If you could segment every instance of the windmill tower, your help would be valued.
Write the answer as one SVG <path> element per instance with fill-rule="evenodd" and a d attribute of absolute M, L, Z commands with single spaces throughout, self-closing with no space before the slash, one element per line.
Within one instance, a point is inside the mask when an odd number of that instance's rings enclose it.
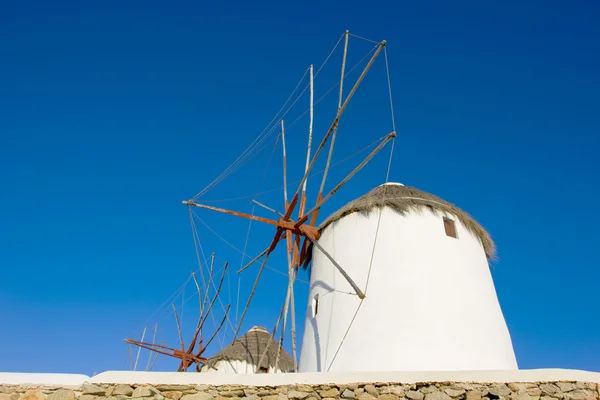
<path fill-rule="evenodd" d="M 313 247 L 309 299 L 299 365 L 299 372 L 330 371 L 407 371 L 500 370 L 518 369 L 510 337 L 496 294 L 488 263 L 494 257 L 495 247 L 488 233 L 468 214 L 440 198 L 411 187 L 391 183 L 382 185 L 346 205 L 327 219 L 320 227 L 321 235 L 317 243 L 328 255 Z M 364 293 L 364 298 L 355 295 L 350 284 L 339 272 L 333 263 L 339 263 Z"/>

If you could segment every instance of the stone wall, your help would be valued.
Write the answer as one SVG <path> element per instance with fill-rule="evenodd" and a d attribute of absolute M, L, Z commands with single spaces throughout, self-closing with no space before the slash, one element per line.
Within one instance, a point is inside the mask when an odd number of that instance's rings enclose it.
<path fill-rule="evenodd" d="M 45 385 L 22 384 L 18 385 L 0 385 L 0 400 L 338 400 L 516 400 L 600 400 L 600 384 L 586 381 L 555 381 L 520 383 L 489 383 L 455 382 L 449 381 L 406 384 L 394 383 L 307 384 L 300 384 L 273 386 L 226 385 L 192 384 L 188 385 L 166 384 L 118 384 L 88 383 L 70 388 Z"/>

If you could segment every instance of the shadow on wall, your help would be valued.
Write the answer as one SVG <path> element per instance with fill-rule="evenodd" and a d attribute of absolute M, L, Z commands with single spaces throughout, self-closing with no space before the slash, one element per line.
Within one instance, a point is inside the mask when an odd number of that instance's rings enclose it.
<path fill-rule="evenodd" d="M 323 294 L 316 293 L 312 295 L 306 314 L 310 316 L 310 322 L 313 330 L 314 338 L 316 349 L 316 372 L 323 372 L 322 359 L 322 355 L 321 342 L 320 335 L 316 318 L 316 313 L 313 313 L 313 306 L 312 302 L 315 295 L 319 296 L 317 301 L 322 300 L 325 296 L 333 294 L 334 288 L 329 285 L 323 281 L 319 280 L 313 283 L 312 287 L 318 287 L 324 289 L 325 293 Z"/>

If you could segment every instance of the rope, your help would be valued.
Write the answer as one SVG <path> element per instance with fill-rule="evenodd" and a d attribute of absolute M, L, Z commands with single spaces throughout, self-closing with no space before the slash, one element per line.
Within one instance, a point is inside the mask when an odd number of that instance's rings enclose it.
<path fill-rule="evenodd" d="M 243 151 L 241 155 L 212 182 L 192 198 L 195 200 L 202 195 L 215 186 L 252 158 L 251 154 L 272 132 L 277 125 L 273 123 L 280 120 L 288 114 L 308 87 L 307 85 L 297 97 L 295 101 L 291 104 L 283 115 L 279 116 L 301 84 L 304 80 L 309 69 L 307 69 L 298 83 L 284 104 L 255 140 Z M 321 65 L 315 76 L 315 78 L 327 63 L 339 44 L 343 36 L 342 34 L 335 45 L 329 53 L 325 60 Z M 253 154 L 255 155 L 261 152 L 260 151 Z"/>
<path fill-rule="evenodd" d="M 234 162 L 221 173 L 216 179 L 191 199 L 194 200 L 203 195 L 209 190 L 225 179 L 247 162 L 264 150 L 275 138 L 268 141 L 262 148 L 258 149 L 262 144 L 276 128 L 278 124 L 272 124 L 281 112 L 281 108 L 280 110 L 263 131 Z M 284 114 L 279 117 L 278 122 L 286 116 L 292 109 L 302 95 L 310 87 L 307 84 L 294 102 L 290 105 Z M 315 75 L 314 79 L 329 60 L 331 56 L 341 41 L 342 35 Z M 366 54 L 353 68 L 348 71 L 347 76 L 365 60 L 367 56 L 377 48 L 376 46 Z M 308 68 L 294 90 L 282 108 L 282 110 L 292 97 L 306 76 Z M 315 106 L 329 94 L 340 82 L 339 81 L 329 89 L 314 105 Z M 308 109 L 303 113 L 287 127 L 288 130 L 300 119 L 310 111 Z"/>
<path fill-rule="evenodd" d="M 190 213 L 190 217 L 194 234 L 194 242 L 197 255 L 198 253 L 198 246 L 204 259 L 205 265 L 208 266 L 208 262 L 200 240 L 198 231 L 194 221 L 193 220 L 193 215 L 191 207 L 187 207 Z M 206 296 L 208 297 L 210 290 L 211 283 L 214 288 L 214 283 L 212 280 L 212 276 L 209 277 L 210 281 L 206 284 L 203 277 L 203 272 L 200 262 L 199 264 L 201 275 L 203 279 L 203 285 L 206 289 Z M 224 337 L 219 334 L 218 339 L 221 345 L 222 349 L 224 345 Z M 226 313 L 226 311 L 220 296 L 218 296 L 219 302 L 224 313 Z M 211 311 L 211 318 L 215 326 L 217 326 L 217 323 L 213 313 Z M 227 319 L 233 329 L 233 326 L 227 314 Z M 198 261 L 200 261 L 199 258 L 198 256 Z"/>
<path fill-rule="evenodd" d="M 274 146 L 266 166 L 262 177 L 257 190 L 257 193 L 260 192 L 265 180 L 272 160 L 277 146 L 279 135 L 278 135 L 276 140 Z M 248 228 L 241 259 L 240 264 L 240 269 L 243 265 L 246 254 L 247 246 L 249 240 L 251 228 L 253 220 L 249 220 Z M 236 324 L 238 321 L 238 316 L 240 295 L 241 281 L 241 275 L 238 275 L 238 291 L 236 303 Z M 255 207 L 253 204 L 251 213 L 254 217 Z"/>
<path fill-rule="evenodd" d="M 197 227 L 193 218 L 195 214 L 189 206 L 189 210 L 195 237 L 197 238 L 197 243 L 195 240 L 195 246 L 199 247 L 204 259 L 205 259 L 205 264 L 207 265 L 205 254 L 202 246 L 200 242 Z M 219 303 L 224 313 L 226 312 L 225 307 L 219 295 L 218 297 Z M 208 285 L 204 283 L 204 285 L 209 292 L 211 284 L 215 288 L 214 282 L 210 281 Z M 228 315 L 227 316 L 227 320 L 233 331 L 235 329 Z M 215 316 L 211 313 L 212 320 L 216 324 Z M 220 336 L 219 339 L 223 347 L 222 341 Z"/>
<path fill-rule="evenodd" d="M 250 195 L 233 198 L 216 200 L 204 200 L 203 203 L 214 203 L 229 202 L 241 200 L 258 197 L 262 196 L 262 195 L 278 191 L 284 188 L 284 185 L 276 188 L 270 189 L 266 191 L 258 193 L 254 195 Z M 360 150 L 345 158 L 331 165 L 330 168 L 336 167 L 345 162 L 357 156 L 375 145 L 385 138 L 386 136 L 379 138 L 370 144 L 366 146 Z M 309 175 L 309 177 L 313 177 L 318 175 L 326 169 L 322 169 Z M 302 180 L 300 179 L 287 183 L 288 187 L 296 184 Z"/>
<path fill-rule="evenodd" d="M 342 346 L 351 328 L 360 309 L 363 303 L 364 299 L 361 299 L 359 304 L 346 331 L 338 348 L 328 368 L 327 367 L 327 372 L 330 370 Z"/>
<path fill-rule="evenodd" d="M 396 132 L 396 128 L 395 121 L 393 104 L 392 95 L 391 83 L 390 76 L 388 61 L 387 52 L 386 48 L 384 48 L 384 56 L 386 68 L 386 72 L 388 85 L 389 98 L 390 102 L 391 115 L 393 131 Z M 389 168 L 388 171 L 389 173 Z"/>
<path fill-rule="evenodd" d="M 154 316 L 156 314 L 168 304 L 172 302 L 172 300 L 176 294 L 182 290 L 189 281 L 191 279 L 192 275 L 190 273 L 190 275 L 181 286 L 172 293 L 152 314 L 148 317 L 144 323 L 144 325 L 147 325 L 148 323 Z M 160 318 L 160 316 L 164 314 L 164 312 L 158 317 L 156 318 Z"/>
<path fill-rule="evenodd" d="M 241 159 L 253 151 L 256 146 L 258 140 L 258 144 L 264 140 L 263 136 L 266 138 L 270 133 L 269 129 L 273 124 L 281 112 L 286 106 L 305 78 L 308 72 L 308 67 L 294 89 L 286 101 L 277 113 L 257 137 L 240 155 L 237 159 L 233 161 L 231 165 L 224 170 L 217 178 L 201 191 L 192 198 L 196 199 L 220 182 L 233 172 L 233 170 L 239 168 L 243 163 L 238 166 L 235 164 L 240 162 Z M 265 134 L 268 129 L 269 132 Z"/>
<path fill-rule="evenodd" d="M 243 252 L 240 249 L 226 240 L 220 235 L 196 214 L 193 215 L 210 231 L 218 238 L 233 249 L 241 254 Z M 265 268 L 270 270 L 274 272 L 287 278 L 289 277 L 287 273 L 282 272 L 266 264 Z M 343 294 L 346 294 L 355 296 L 356 294 L 354 293 L 337 290 L 334 289 L 333 291 Z M 301 282 L 305 284 L 310 284 L 310 282 L 296 277 L 295 280 Z"/>
<path fill-rule="evenodd" d="M 355 34 L 349 33 L 350 36 L 363 40 L 368 42 L 375 43 L 379 43 L 379 42 L 366 38 L 363 37 Z"/>

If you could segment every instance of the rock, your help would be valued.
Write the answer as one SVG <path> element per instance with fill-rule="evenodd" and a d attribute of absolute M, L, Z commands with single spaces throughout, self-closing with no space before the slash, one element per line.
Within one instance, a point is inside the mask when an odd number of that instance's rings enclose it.
<path fill-rule="evenodd" d="M 482 392 L 479 390 L 470 390 L 466 392 L 466 397 L 465 395 L 466 400 L 481 400 L 482 398 Z"/>
<path fill-rule="evenodd" d="M 550 383 L 545 383 L 538 386 L 543 394 L 551 396 L 556 394 L 560 392 L 560 388 L 554 384 Z"/>
<path fill-rule="evenodd" d="M 105 390 L 102 388 L 98 386 L 91 384 L 83 384 L 81 390 L 83 395 L 105 395 Z"/>
<path fill-rule="evenodd" d="M 259 396 L 255 394 L 251 394 L 251 395 L 243 397 L 242 398 L 241 400 L 260 400 L 260 398 Z"/>
<path fill-rule="evenodd" d="M 345 389 L 342 393 L 341 397 L 347 399 L 354 399 L 355 397 L 355 392 L 349 389 Z"/>
<path fill-rule="evenodd" d="M 268 395 L 263 397 L 262 396 L 262 400 L 278 400 L 278 395 Z"/>
<path fill-rule="evenodd" d="M 527 388 L 526 391 L 531 397 L 537 397 L 539 398 L 541 396 L 542 392 L 540 388 L 536 386 L 537 387 L 531 388 Z"/>
<path fill-rule="evenodd" d="M 311 386 L 309 385 L 299 384 L 295 386 L 295 390 L 298 391 L 307 393 L 311 393 L 314 392 L 314 388 Z"/>
<path fill-rule="evenodd" d="M 581 389 L 585 388 L 585 383 L 580 381 L 578 381 L 574 383 L 576 389 Z"/>
<path fill-rule="evenodd" d="M 556 382 L 555 385 L 559 388 L 561 392 L 569 392 L 575 390 L 575 386 L 573 383 L 569 382 Z"/>
<path fill-rule="evenodd" d="M 267 389 L 261 389 L 256 393 L 259 397 L 263 398 L 264 397 L 273 395 L 276 396 L 277 394 L 277 392 L 273 390 Z"/>
<path fill-rule="evenodd" d="M 588 390 L 579 390 L 565 394 L 565 398 L 571 400 L 594 400 L 596 396 L 595 397 L 595 392 Z"/>
<path fill-rule="evenodd" d="M 426 394 L 430 394 L 438 391 L 438 388 L 434 385 L 428 385 L 430 386 L 420 388 L 419 391 L 422 393 Z"/>
<path fill-rule="evenodd" d="M 149 387 L 145 386 L 139 386 L 141 387 L 136 387 L 133 392 L 132 397 L 135 398 L 151 397 L 155 394 L 154 393 Z"/>
<path fill-rule="evenodd" d="M 352 383 L 347 385 L 347 388 L 353 391 L 357 389 L 358 389 L 358 383 Z"/>
<path fill-rule="evenodd" d="M 368 384 L 364 386 L 364 388 L 365 392 L 371 395 L 371 396 L 378 397 L 379 394 L 377 390 L 374 385 L 370 384 Z"/>
<path fill-rule="evenodd" d="M 47 400 L 73 400 L 75 399 L 75 395 L 73 391 L 71 390 L 61 389 L 56 391 L 49 395 L 48 394 Z"/>
<path fill-rule="evenodd" d="M 324 398 L 321 399 L 323 400 L 337 400 L 337 398 L 324 397 Z"/>
<path fill-rule="evenodd" d="M 241 397 L 245 396 L 245 391 L 243 390 L 238 390 L 240 389 L 236 390 L 231 390 L 223 391 L 219 392 L 219 395 L 225 397 Z"/>
<path fill-rule="evenodd" d="M 43 394 L 41 390 L 37 389 L 31 389 L 33 390 L 28 390 L 20 395 L 19 400 L 44 400 L 47 396 Z"/>
<path fill-rule="evenodd" d="M 426 400 L 451 400 L 451 397 L 449 396 L 445 393 L 437 391 L 434 392 L 426 394 L 425 399 Z"/>
<path fill-rule="evenodd" d="M 17 393 L 6 394 L 4 393 L 0 393 L 0 400 L 18 400 L 19 398 L 19 394 Z"/>
<path fill-rule="evenodd" d="M 368 393 L 363 393 L 359 395 L 358 395 L 357 399 L 360 400 L 375 400 L 376 398 L 370 394 Z"/>
<path fill-rule="evenodd" d="M 526 393 L 513 393 L 510 395 L 510 399 L 513 400 L 531 400 L 531 397 Z"/>
<path fill-rule="evenodd" d="M 489 393 L 493 395 L 494 396 L 500 397 L 507 396 L 512 393 L 511 392 L 511 391 L 506 384 L 497 384 L 489 388 Z"/>
<path fill-rule="evenodd" d="M 183 394 L 182 392 L 178 391 L 167 391 L 169 392 L 164 392 L 164 396 L 169 399 L 172 400 L 180 400 Z"/>
<path fill-rule="evenodd" d="M 79 400 L 94 400 L 98 399 L 98 396 L 92 395 L 80 395 L 78 399 Z M 125 397 L 128 399 L 129 400 L 129 397 Z"/>
<path fill-rule="evenodd" d="M 423 399 L 425 395 L 422 393 L 417 391 L 411 390 L 406 393 L 406 397 L 412 400 L 423 400 Z"/>
<path fill-rule="evenodd" d="M 200 392 L 200 393 L 191 394 L 187 394 L 183 396 L 182 396 L 181 400 L 214 400 L 214 396 L 208 393 L 204 392 Z"/>
<path fill-rule="evenodd" d="M 507 386 L 514 392 L 524 392 L 526 389 L 527 388 L 525 384 L 519 383 L 508 383 Z"/>
<path fill-rule="evenodd" d="M 299 400 L 306 399 L 308 396 L 309 398 L 309 393 L 297 391 L 298 390 L 290 390 L 289 392 L 288 390 L 287 397 L 289 399 L 295 400 Z"/>
<path fill-rule="evenodd" d="M 210 385 L 204 384 L 199 384 L 195 386 L 195 390 L 200 392 L 204 392 L 209 390 L 210 389 Z"/>
<path fill-rule="evenodd" d="M 162 385 L 156 385 L 155 387 L 156 389 L 162 391 L 160 392 L 169 391 L 181 391 L 181 392 L 194 389 L 194 386 L 190 385 L 172 385 L 164 384 Z M 224 388 L 221 389 L 225 390 Z"/>
<path fill-rule="evenodd" d="M 113 388 L 112 395 L 123 395 L 128 396 L 132 395 L 134 390 L 131 386 L 123 384 L 119 384 Z"/>
<path fill-rule="evenodd" d="M 443 391 L 451 397 L 459 397 L 463 395 L 466 391 L 462 389 L 458 389 L 448 388 Z"/>
<path fill-rule="evenodd" d="M 401 399 L 397 396 L 393 394 L 383 394 L 378 397 L 379 400 L 398 400 Z"/>
<path fill-rule="evenodd" d="M 283 393 L 279 393 L 278 396 L 278 400 L 288 400 L 288 399 L 287 395 Z"/>
<path fill-rule="evenodd" d="M 316 397 L 310 396 L 312 397 L 309 397 L 305 400 L 320 400 Z"/>
<path fill-rule="evenodd" d="M 379 392 L 382 394 L 391 394 L 395 395 L 399 397 L 403 397 L 405 396 L 405 392 L 402 386 L 394 385 L 390 385 L 392 386 L 388 386 L 380 388 Z"/>
<path fill-rule="evenodd" d="M 339 392 L 337 388 L 331 388 L 329 389 L 320 391 L 319 394 L 322 398 L 336 398 L 339 396 Z"/>

